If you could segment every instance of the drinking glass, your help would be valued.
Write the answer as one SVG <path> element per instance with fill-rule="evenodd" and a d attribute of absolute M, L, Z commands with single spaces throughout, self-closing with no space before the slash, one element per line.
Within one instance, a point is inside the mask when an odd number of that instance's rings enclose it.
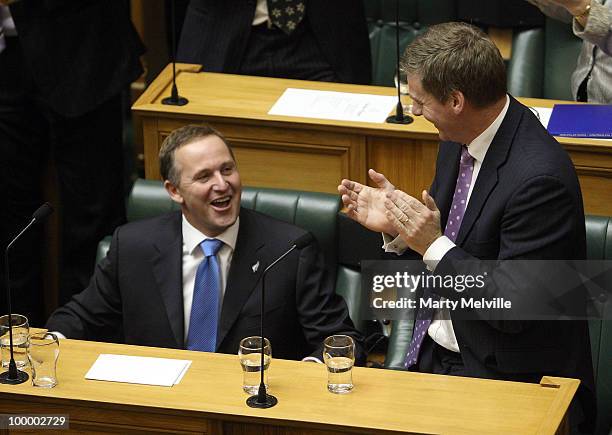
<path fill-rule="evenodd" d="M 261 358 L 262 342 L 260 336 L 252 336 L 241 340 L 238 353 L 243 372 L 243 390 L 250 395 L 257 395 L 261 379 Z M 268 339 L 264 337 L 264 384 L 268 393 L 268 370 L 272 356 L 272 352 L 270 343 Z"/>
<path fill-rule="evenodd" d="M 323 355 L 328 374 L 327 387 L 330 392 L 338 394 L 342 394 L 350 392 L 353 388 L 352 375 L 352 370 L 355 358 L 355 347 L 353 339 L 349 336 L 343 335 L 335 335 L 326 338 L 324 342 L 324 351 Z"/>
<path fill-rule="evenodd" d="M 31 335 L 28 350 L 28 356 L 32 371 L 32 384 L 38 387 L 51 388 L 57 385 L 57 378 L 56 369 L 59 356 L 59 341 L 56 335 L 49 333 L 39 333 Z"/>
<path fill-rule="evenodd" d="M 26 367 L 28 363 L 27 353 L 29 332 L 29 323 L 27 317 L 19 314 L 11 314 L 13 342 L 13 354 L 16 365 L 19 369 Z M 9 323 L 8 315 L 4 315 L 0 317 L 0 348 L 2 360 L 2 368 L 8 368 L 10 360 L 10 346 Z"/>

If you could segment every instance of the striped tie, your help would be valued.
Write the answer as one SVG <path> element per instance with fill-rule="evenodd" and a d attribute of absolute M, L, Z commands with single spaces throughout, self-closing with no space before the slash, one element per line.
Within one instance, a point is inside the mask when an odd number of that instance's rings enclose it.
<path fill-rule="evenodd" d="M 200 245 L 205 257 L 198 267 L 195 279 L 193 297 L 187 341 L 187 349 L 210 352 L 215 352 L 216 346 L 219 302 L 220 288 L 221 284 L 219 263 L 216 254 L 224 243 L 218 239 L 206 239 Z"/>

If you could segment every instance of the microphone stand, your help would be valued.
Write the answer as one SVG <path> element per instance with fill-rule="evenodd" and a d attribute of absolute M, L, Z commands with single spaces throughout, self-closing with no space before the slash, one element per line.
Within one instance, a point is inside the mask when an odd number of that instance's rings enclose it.
<path fill-rule="evenodd" d="M 408 115 L 404 115 L 402 102 L 401 101 L 401 95 L 400 90 L 401 86 L 400 63 L 399 19 L 399 0 L 396 0 L 396 64 L 397 90 L 398 102 L 396 106 L 396 111 L 395 115 L 388 116 L 385 122 L 396 124 L 409 124 L 413 122 L 413 118 Z"/>
<path fill-rule="evenodd" d="M 18 370 L 14 358 L 14 349 L 12 327 L 12 312 L 9 269 L 9 250 L 20 237 L 35 223 L 51 214 L 53 210 L 49 204 L 45 203 L 35 211 L 30 221 L 26 226 L 9 244 L 5 250 L 5 274 L 6 290 L 8 317 L 9 337 L 10 359 L 8 371 L 4 372 L 0 374 L 0 384 L 5 384 L 14 385 L 23 383 L 29 379 L 29 375 L 25 371 Z"/>
<path fill-rule="evenodd" d="M 172 54 L 172 66 L 173 68 L 171 96 L 166 98 L 162 99 L 162 104 L 166 105 L 170 105 L 181 106 L 185 105 L 189 102 L 186 98 L 179 96 L 179 95 L 176 83 L 176 44 L 175 40 L 176 32 L 176 26 L 175 19 L 176 11 L 175 0 L 171 0 L 171 15 L 172 19 L 171 28 L 172 36 L 171 34 Z"/>
<path fill-rule="evenodd" d="M 265 409 L 273 407 L 278 403 L 278 399 L 274 396 L 267 393 L 264 381 L 265 361 L 264 321 L 265 293 L 265 277 L 267 272 L 288 255 L 296 249 L 301 249 L 310 243 L 313 237 L 309 232 L 296 240 L 291 247 L 291 248 L 264 269 L 261 277 L 262 283 L 262 291 L 260 313 L 261 317 L 260 324 L 261 348 L 260 383 L 257 395 L 250 396 L 246 402 L 249 407 Z"/>

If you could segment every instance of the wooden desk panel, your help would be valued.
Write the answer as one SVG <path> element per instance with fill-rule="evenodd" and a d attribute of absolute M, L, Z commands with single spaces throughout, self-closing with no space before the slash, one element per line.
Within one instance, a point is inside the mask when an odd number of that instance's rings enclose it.
<path fill-rule="evenodd" d="M 71 430 L 130 433 L 201 433 L 218 435 L 249 434 L 321 434 L 359 433 L 378 434 L 421 433 L 469 434 L 479 433 L 514 434 L 537 433 L 551 434 L 563 427 L 564 415 L 579 384 L 578 380 L 544 377 L 540 385 L 364 368 L 354 368 L 354 391 L 346 395 L 336 395 L 326 392 L 326 367 L 313 363 L 279 360 L 272 360 L 269 378 L 270 387 L 279 400 L 277 407 L 266 410 L 251 409 L 244 404 L 247 397 L 241 390 L 242 373 L 237 356 L 68 340 L 63 340 L 61 346 L 58 374 L 59 385 L 52 389 L 35 388 L 28 383 L 16 386 L 0 385 L 0 397 L 3 413 L 69 414 Z M 194 361 L 181 383 L 170 388 L 84 380 L 84 375 L 100 353 L 108 353 L 187 359 Z"/>
<path fill-rule="evenodd" d="M 177 64 L 179 92 L 191 100 L 187 106 L 178 107 L 161 105 L 161 99 L 170 93 L 171 68 L 165 69 L 133 106 L 134 113 L 143 120 L 146 178 L 159 179 L 158 159 L 157 155 L 164 137 L 173 129 L 189 123 L 205 121 L 217 128 L 235 145 L 238 162 L 245 184 L 267 187 L 279 187 L 328 192 L 335 192 L 341 178 L 350 178 L 367 183 L 367 168 L 373 168 L 384 173 L 399 188 L 419 198 L 422 190 L 428 188 L 433 178 L 438 142 L 438 134 L 434 126 L 422 117 L 417 117 L 411 125 L 400 125 L 337 121 L 268 115 L 268 111 L 287 87 L 385 95 L 394 95 L 394 88 L 266 78 L 210 73 L 199 73 L 199 65 Z M 559 142 L 567 149 L 575 165 L 581 184 L 586 213 L 612 216 L 612 142 L 592 139 L 559 138 Z M 548 107 L 563 101 L 527 99 L 520 100 L 529 106 Z"/>

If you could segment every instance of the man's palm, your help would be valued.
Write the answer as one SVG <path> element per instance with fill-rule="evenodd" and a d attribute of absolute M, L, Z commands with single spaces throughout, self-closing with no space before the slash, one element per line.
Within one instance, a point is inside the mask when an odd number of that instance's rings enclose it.
<path fill-rule="evenodd" d="M 385 204 L 387 193 L 393 191 L 394 187 L 383 175 L 370 169 L 369 175 L 372 180 L 378 187 L 372 187 L 348 180 L 343 180 L 339 188 L 342 198 L 344 204 L 348 210 L 347 214 L 351 218 L 372 231 L 381 232 L 392 234 L 396 232 L 392 225 L 386 217 L 386 209 Z"/>

